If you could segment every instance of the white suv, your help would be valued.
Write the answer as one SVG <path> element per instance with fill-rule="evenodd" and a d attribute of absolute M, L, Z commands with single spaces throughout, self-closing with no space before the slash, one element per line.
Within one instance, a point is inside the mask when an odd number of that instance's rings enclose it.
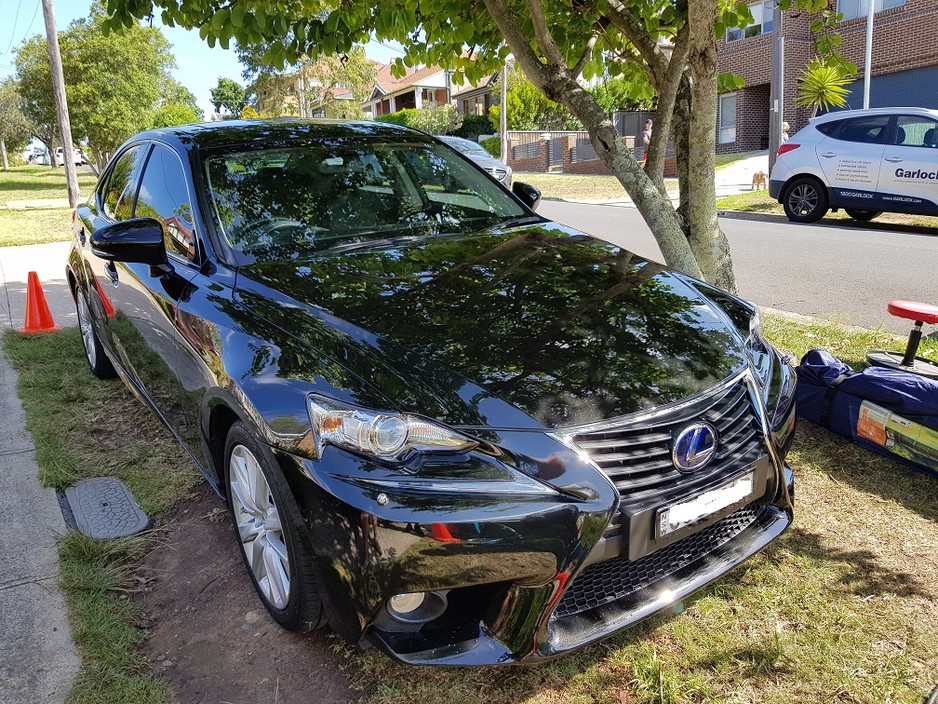
<path fill-rule="evenodd" d="M 938 216 L 938 110 L 911 107 L 845 111 L 827 114 L 816 118 L 780 146 L 769 184 L 769 194 L 783 204 L 789 219 L 796 222 L 814 222 L 823 217 L 830 208 L 842 208 L 854 219 L 867 221 L 885 211 Z"/>

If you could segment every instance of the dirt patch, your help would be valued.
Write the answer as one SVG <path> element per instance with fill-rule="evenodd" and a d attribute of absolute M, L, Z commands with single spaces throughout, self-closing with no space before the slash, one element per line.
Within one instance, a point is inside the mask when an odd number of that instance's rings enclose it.
<path fill-rule="evenodd" d="M 139 598 L 150 637 L 145 648 L 157 677 L 169 684 L 179 701 L 188 704 L 236 704 L 260 702 L 329 704 L 359 699 L 363 692 L 352 689 L 348 671 L 357 669 L 346 657 L 333 651 L 332 646 L 340 642 L 326 630 L 303 635 L 287 632 L 270 619 L 254 591 L 243 565 L 224 504 L 204 483 L 191 491 L 191 497 L 162 522 L 165 529 L 163 543 L 146 558 L 140 576 L 149 580 L 149 590 Z M 347 654 L 345 647 L 335 649 Z"/>

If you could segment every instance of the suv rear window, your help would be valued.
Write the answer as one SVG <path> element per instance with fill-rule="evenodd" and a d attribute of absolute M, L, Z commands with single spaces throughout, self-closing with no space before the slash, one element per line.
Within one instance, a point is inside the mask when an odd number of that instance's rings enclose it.
<path fill-rule="evenodd" d="M 839 130 L 833 135 L 835 139 L 861 143 L 884 143 L 886 129 L 890 118 L 887 114 L 877 116 L 866 116 L 844 120 Z"/>
<path fill-rule="evenodd" d="M 816 129 L 820 132 L 828 136 L 832 134 L 842 123 L 843 125 L 844 120 L 836 120 L 827 122 L 817 125 Z"/>

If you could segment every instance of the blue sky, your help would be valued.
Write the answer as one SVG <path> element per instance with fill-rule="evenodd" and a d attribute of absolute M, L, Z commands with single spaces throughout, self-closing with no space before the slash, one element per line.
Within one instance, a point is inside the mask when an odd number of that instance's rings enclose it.
<path fill-rule="evenodd" d="M 194 94 L 207 118 L 213 111 L 210 99 L 210 91 L 217 83 L 218 77 L 228 77 L 242 83 L 241 74 L 242 69 L 233 50 L 224 50 L 217 46 L 213 49 L 200 39 L 197 30 L 185 30 L 178 27 L 168 28 L 155 19 L 154 24 L 160 26 L 173 47 L 177 65 L 173 76 Z M 12 75 L 15 51 L 25 38 L 44 32 L 43 18 L 39 0 L 0 0 L 0 78 Z M 62 30 L 74 19 L 87 16 L 91 0 L 53 0 L 58 30 Z M 366 46 L 366 54 L 375 61 L 386 62 L 401 53 L 397 50 L 372 42 Z"/>

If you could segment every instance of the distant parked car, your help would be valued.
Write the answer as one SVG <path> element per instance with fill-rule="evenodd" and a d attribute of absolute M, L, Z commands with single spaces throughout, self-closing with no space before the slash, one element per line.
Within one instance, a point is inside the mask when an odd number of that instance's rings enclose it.
<path fill-rule="evenodd" d="M 72 152 L 73 154 L 73 160 L 75 165 L 84 165 L 88 163 L 82 151 L 77 148 L 73 148 Z M 64 160 L 63 155 L 64 151 L 62 147 L 58 147 L 55 151 L 55 160 L 56 166 L 64 166 Z"/>
<path fill-rule="evenodd" d="M 491 156 L 487 150 L 478 143 L 468 139 L 450 136 L 441 135 L 436 137 L 449 146 L 458 151 L 477 164 L 498 181 L 507 187 L 511 187 L 512 177 L 512 169 L 507 165 Z"/>
<path fill-rule="evenodd" d="M 797 222 L 816 222 L 830 210 L 842 208 L 855 220 L 868 221 L 885 211 L 938 216 L 938 110 L 910 108 L 883 108 L 832 113 L 816 118 L 780 146 L 769 184 L 770 195 L 782 203 L 790 220 Z"/>
<path fill-rule="evenodd" d="M 48 151 L 34 147 L 23 152 L 22 157 L 24 162 L 35 165 L 49 165 L 51 162 L 49 156 Z"/>

